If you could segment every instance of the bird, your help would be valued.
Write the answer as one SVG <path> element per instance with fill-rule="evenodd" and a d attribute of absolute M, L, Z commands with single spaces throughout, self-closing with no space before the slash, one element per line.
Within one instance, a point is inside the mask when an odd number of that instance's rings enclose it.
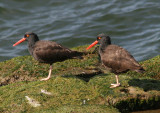
<path fill-rule="evenodd" d="M 33 56 L 35 60 L 39 61 L 41 63 L 45 63 L 50 65 L 49 73 L 47 78 L 40 79 L 42 80 L 40 81 L 45 81 L 50 79 L 51 77 L 52 68 L 52 64 L 56 62 L 61 62 L 68 59 L 77 58 L 82 58 L 83 52 L 81 52 L 70 50 L 70 49 L 63 46 L 53 41 L 41 40 L 40 41 L 38 35 L 32 32 L 26 32 L 24 36 L 24 38 L 23 38 L 14 44 L 12 45 L 15 46 L 25 41 L 28 41 L 28 49 L 29 53 Z"/>
<path fill-rule="evenodd" d="M 116 84 L 111 84 L 110 88 L 114 88 L 120 86 L 119 80 L 118 77 L 119 74 L 128 72 L 129 70 L 138 72 L 139 73 L 143 73 L 145 71 L 144 69 L 134 58 L 127 50 L 117 45 L 111 44 L 111 40 L 110 36 L 107 35 L 103 33 L 102 33 L 97 36 L 97 40 L 90 45 L 90 46 L 86 48 L 87 50 L 94 46 L 95 45 L 99 43 L 100 44 L 99 47 L 98 53 L 99 53 L 101 61 L 104 66 L 105 67 L 110 69 L 113 74 L 114 72 L 116 79 Z"/>

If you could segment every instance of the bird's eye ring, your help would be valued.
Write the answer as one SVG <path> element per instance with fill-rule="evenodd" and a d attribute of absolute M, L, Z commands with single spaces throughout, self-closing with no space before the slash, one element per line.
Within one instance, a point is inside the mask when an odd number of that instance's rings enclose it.
<path fill-rule="evenodd" d="M 100 37 L 96 38 L 99 40 L 102 38 Z"/>
<path fill-rule="evenodd" d="M 26 36 L 27 37 L 29 37 L 28 33 Z"/>

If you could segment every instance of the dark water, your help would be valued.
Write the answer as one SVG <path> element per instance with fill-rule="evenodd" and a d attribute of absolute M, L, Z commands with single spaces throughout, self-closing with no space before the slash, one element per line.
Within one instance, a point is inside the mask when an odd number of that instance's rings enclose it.
<path fill-rule="evenodd" d="M 36 0 L 0 0 L 0 61 L 4 61 L 13 57 L 25 55 L 29 55 L 26 42 L 15 47 L 12 47 L 13 43 L 14 43 L 23 37 L 24 33 L 28 31 L 32 31 L 38 34 L 39 38 L 45 40 L 54 40 L 63 45 L 67 47 L 73 47 L 86 44 L 89 44 L 93 42 L 98 34 L 103 32 L 108 34 L 112 39 L 112 43 L 122 46 L 128 50 L 138 61 L 142 61 L 150 58 L 160 54 L 160 1 L 158 0 L 107 0 L 60 0 L 56 1 L 52 0 L 42 0 L 44 1 Z"/>

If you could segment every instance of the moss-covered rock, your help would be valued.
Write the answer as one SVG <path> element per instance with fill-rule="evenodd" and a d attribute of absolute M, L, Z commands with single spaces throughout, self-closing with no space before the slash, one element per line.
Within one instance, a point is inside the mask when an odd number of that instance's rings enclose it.
<path fill-rule="evenodd" d="M 109 73 L 103 66 L 98 63 L 98 55 L 95 53 L 90 53 L 94 50 L 92 48 L 87 54 L 83 56 L 83 59 L 70 59 L 63 62 L 58 62 L 53 65 L 52 78 L 47 81 L 38 81 L 42 78 L 48 76 L 49 65 L 36 62 L 31 56 L 26 56 L 16 57 L 10 60 L 6 61 L 0 63 L 0 103 L 0 112 L 47 112 L 52 112 L 73 113 L 96 112 L 113 113 L 140 110 L 149 109 L 160 108 L 159 102 L 160 102 L 160 65 L 160 56 L 155 57 L 141 63 L 145 69 L 145 73 L 141 74 L 134 72 L 130 72 L 123 74 L 119 76 L 121 86 L 113 89 L 109 88 L 111 83 L 115 83 L 115 77 L 113 73 Z M 31 98 L 39 102 L 40 106 L 38 107 L 31 106 L 26 98 L 26 96 Z M 83 51 L 88 46 L 82 46 L 80 47 L 73 48 L 74 50 Z M 51 95 L 43 94 L 41 90 L 45 90 L 51 93 Z"/>

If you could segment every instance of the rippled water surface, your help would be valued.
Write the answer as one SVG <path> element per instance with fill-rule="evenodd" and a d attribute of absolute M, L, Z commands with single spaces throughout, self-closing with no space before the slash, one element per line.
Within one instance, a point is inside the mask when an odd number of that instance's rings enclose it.
<path fill-rule="evenodd" d="M 93 42 L 98 34 L 103 32 L 109 35 L 112 39 L 112 43 L 119 45 L 127 49 L 138 61 L 142 61 L 153 57 L 160 54 L 160 0 L 122 0 L 124 1 L 116 0 L 60 0 L 56 1 L 52 0 L 46 0 L 42 1 L 38 0 L 0 0 L 0 61 L 4 61 L 16 56 L 29 55 L 26 42 L 23 43 L 15 47 L 12 47 L 13 44 L 21 38 L 23 37 L 24 33 L 28 31 L 32 31 L 38 34 L 39 38 L 43 40 L 53 40 L 67 47 L 73 47 L 86 44 L 89 44 Z"/>

